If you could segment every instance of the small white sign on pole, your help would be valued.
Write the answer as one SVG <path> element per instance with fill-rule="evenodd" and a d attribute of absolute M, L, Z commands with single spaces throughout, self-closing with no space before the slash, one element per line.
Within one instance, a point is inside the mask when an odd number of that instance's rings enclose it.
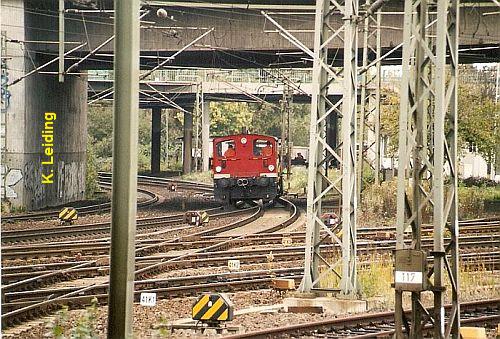
<path fill-rule="evenodd" d="M 228 266 L 229 270 L 234 271 L 240 270 L 240 260 L 228 260 Z"/>
<path fill-rule="evenodd" d="M 148 306 L 151 307 L 156 306 L 156 293 L 141 293 L 140 298 L 140 305 L 144 306 Z"/>
<path fill-rule="evenodd" d="M 400 271 L 396 271 L 395 274 L 395 283 L 410 284 L 422 284 L 423 280 L 423 276 L 422 272 L 416 272 Z"/>

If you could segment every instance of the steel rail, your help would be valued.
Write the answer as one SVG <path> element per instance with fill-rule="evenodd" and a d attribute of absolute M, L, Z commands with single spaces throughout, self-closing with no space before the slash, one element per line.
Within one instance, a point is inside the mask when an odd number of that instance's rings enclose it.
<path fill-rule="evenodd" d="M 348 338 L 378 338 L 386 333 L 391 333 L 394 320 L 394 311 L 382 312 L 367 314 L 352 315 L 345 317 L 305 323 L 258 330 L 236 335 L 226 336 L 225 339 L 261 338 L 265 338 L 281 336 L 296 336 L 313 335 L 316 333 L 327 336 L 330 331 L 333 336 L 333 330 L 338 329 L 349 328 L 353 329 L 371 326 L 373 328 L 377 323 L 386 325 L 381 327 L 385 329 L 381 331 L 374 330 L 372 333 L 364 333 L 357 336 L 353 330 Z M 487 314 L 487 316 L 482 315 L 467 321 L 471 323 L 500 320 L 500 298 L 483 301 L 465 302 L 461 303 L 461 313 L 487 309 L 496 310 L 496 315 Z M 445 309 L 449 311 L 452 305 L 446 305 Z M 404 312 L 409 315 L 409 311 Z"/>

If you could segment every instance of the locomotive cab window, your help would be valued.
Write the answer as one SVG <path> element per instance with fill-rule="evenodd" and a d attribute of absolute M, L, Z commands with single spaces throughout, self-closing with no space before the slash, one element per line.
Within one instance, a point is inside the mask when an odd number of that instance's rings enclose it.
<path fill-rule="evenodd" d="M 254 142 L 253 148 L 253 152 L 255 156 L 260 156 L 267 157 L 272 156 L 273 152 L 273 146 L 270 140 L 256 139 Z"/>
<path fill-rule="evenodd" d="M 234 140 L 227 140 L 225 141 L 219 142 L 216 147 L 217 151 L 217 155 L 220 157 L 232 157 L 236 156 L 236 153 L 235 144 Z"/>

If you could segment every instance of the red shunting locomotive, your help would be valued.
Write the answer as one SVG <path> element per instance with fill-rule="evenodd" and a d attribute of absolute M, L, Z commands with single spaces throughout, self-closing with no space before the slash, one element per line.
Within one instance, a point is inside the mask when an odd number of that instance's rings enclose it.
<path fill-rule="evenodd" d="M 278 156 L 277 141 L 274 137 L 255 134 L 239 134 L 213 138 L 213 161 L 212 165 L 214 181 L 214 191 L 215 199 L 231 204 L 244 200 L 252 200 L 261 199 L 265 202 L 273 200 L 281 194 L 282 180 L 278 167 Z"/>

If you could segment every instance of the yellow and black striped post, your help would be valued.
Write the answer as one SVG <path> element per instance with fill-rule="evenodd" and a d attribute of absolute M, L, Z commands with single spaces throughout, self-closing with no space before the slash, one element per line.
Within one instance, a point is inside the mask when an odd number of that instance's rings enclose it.
<path fill-rule="evenodd" d="M 207 212 L 203 211 L 204 212 L 200 212 L 201 216 L 201 223 L 203 224 L 207 224 L 209 221 L 209 216 Z"/>
<path fill-rule="evenodd" d="M 233 320 L 234 314 L 234 307 L 232 303 L 226 295 L 222 293 L 212 293 L 210 294 L 204 294 L 197 299 L 192 308 L 192 319 L 211 324 L 218 323 L 222 321 L 229 321 Z"/>
<path fill-rule="evenodd" d="M 71 223 L 76 220 L 78 219 L 78 214 L 76 209 L 72 207 L 64 207 L 59 213 L 59 219 L 63 222 L 67 223 Z"/>

